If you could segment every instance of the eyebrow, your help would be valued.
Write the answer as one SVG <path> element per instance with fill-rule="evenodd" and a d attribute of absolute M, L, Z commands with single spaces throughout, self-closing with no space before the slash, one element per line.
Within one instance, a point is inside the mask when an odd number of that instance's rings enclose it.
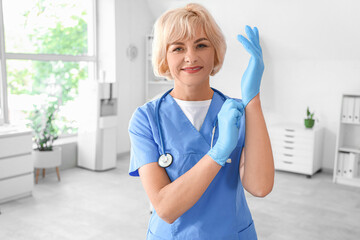
<path fill-rule="evenodd" d="M 195 41 L 194 42 L 195 44 L 199 42 L 204 41 L 204 40 L 209 41 L 207 38 L 200 38 Z M 171 45 L 184 45 L 184 43 L 182 42 L 175 42 L 173 43 L 169 44 Z"/>

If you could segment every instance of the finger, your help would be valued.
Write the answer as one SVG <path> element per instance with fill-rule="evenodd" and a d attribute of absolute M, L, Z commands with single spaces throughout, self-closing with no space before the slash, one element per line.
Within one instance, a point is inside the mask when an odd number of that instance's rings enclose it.
<path fill-rule="evenodd" d="M 235 111 L 233 114 L 233 119 L 235 124 L 238 129 L 239 129 L 241 120 L 242 114 L 240 111 L 236 110 Z"/>
<path fill-rule="evenodd" d="M 243 114 L 244 110 L 244 106 L 241 100 L 231 99 L 232 100 L 231 102 L 231 106 L 229 107 L 236 109 L 239 113 L 240 111 L 241 117 Z"/>
<path fill-rule="evenodd" d="M 233 118 L 237 118 L 238 117 L 240 113 L 239 112 L 236 108 L 232 108 L 230 109 L 229 110 L 230 116 Z"/>
<path fill-rule="evenodd" d="M 239 130 L 241 123 L 241 117 L 238 117 L 236 124 L 236 125 Z"/>
<path fill-rule="evenodd" d="M 260 51 L 262 55 L 262 49 L 260 45 L 259 34 L 258 28 L 256 27 L 254 27 L 254 32 L 256 37 L 257 43 L 257 47 Z"/>
<path fill-rule="evenodd" d="M 222 106 L 220 112 L 221 113 L 229 111 L 232 107 L 233 109 L 232 98 L 231 100 L 230 98 L 226 100 Z"/>
<path fill-rule="evenodd" d="M 254 30 L 253 30 L 255 34 L 256 38 L 258 44 L 260 45 L 259 36 L 259 32 L 257 27 L 254 27 Z"/>
<path fill-rule="evenodd" d="M 237 106 L 237 105 L 239 102 L 239 100 L 233 98 L 229 98 L 228 100 L 228 104 L 231 104 L 231 106 Z"/>
<path fill-rule="evenodd" d="M 246 25 L 245 29 L 246 33 L 248 36 L 250 40 L 253 45 L 258 51 L 261 55 L 262 54 L 262 50 L 260 44 L 259 44 L 258 31 L 256 27 L 254 27 L 254 31 L 253 28 L 252 30 L 250 26 Z M 257 31 L 257 34 L 254 32 Z M 255 29 L 256 28 L 256 31 Z"/>
<path fill-rule="evenodd" d="M 232 123 L 235 124 L 237 123 L 238 119 L 242 117 L 242 116 L 241 112 L 236 109 L 232 108 L 229 112 L 229 121 L 230 119 Z"/>
<path fill-rule="evenodd" d="M 237 108 L 241 115 L 242 116 L 244 112 L 245 107 L 244 106 L 243 102 L 241 101 L 242 102 L 238 101 L 240 102 L 237 101 Z"/>
<path fill-rule="evenodd" d="M 234 104 L 233 99 L 227 99 L 225 103 L 223 105 L 224 111 L 231 111 L 232 109 L 236 109 L 236 106 Z"/>
<path fill-rule="evenodd" d="M 249 39 L 256 48 L 258 43 L 257 38 L 255 34 L 251 28 L 250 26 L 246 25 L 245 30 L 246 33 Z"/>
<path fill-rule="evenodd" d="M 241 35 L 238 35 L 237 37 L 239 42 L 240 42 L 249 53 L 255 57 L 260 57 L 261 55 L 258 49 L 257 49 L 253 46 L 251 42 Z"/>

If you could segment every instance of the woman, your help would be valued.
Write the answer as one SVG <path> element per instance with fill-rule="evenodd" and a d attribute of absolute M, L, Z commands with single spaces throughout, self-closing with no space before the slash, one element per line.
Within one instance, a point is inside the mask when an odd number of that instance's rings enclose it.
<path fill-rule="evenodd" d="M 130 120 L 129 131 L 131 142 L 131 159 L 129 172 L 130 176 L 140 176 L 144 188 L 155 210 L 151 216 L 146 239 L 257 239 L 255 228 L 244 194 L 244 188 L 254 196 L 263 197 L 271 192 L 274 180 L 274 167 L 270 142 L 260 104 L 259 91 L 262 74 L 264 69 L 258 31 L 247 26 L 246 30 L 249 40 L 239 34 L 238 39 L 252 56 L 241 82 L 242 100 L 229 98 L 210 86 L 210 77 L 216 74 L 222 66 L 226 49 L 225 41 L 221 31 L 208 11 L 199 4 L 189 4 L 185 7 L 166 12 L 154 23 L 153 66 L 156 74 L 174 80 L 174 87 L 160 98 L 149 102 L 137 109 Z"/>

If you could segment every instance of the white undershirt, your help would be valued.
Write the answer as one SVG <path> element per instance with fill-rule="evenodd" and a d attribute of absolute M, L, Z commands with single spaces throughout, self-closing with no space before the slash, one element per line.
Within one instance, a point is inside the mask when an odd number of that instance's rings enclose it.
<path fill-rule="evenodd" d="M 198 101 L 186 101 L 174 98 L 174 99 L 180 107 L 181 109 L 189 120 L 198 131 L 200 131 L 200 129 L 204 121 L 210 105 L 211 102 L 211 98 L 210 100 Z"/>

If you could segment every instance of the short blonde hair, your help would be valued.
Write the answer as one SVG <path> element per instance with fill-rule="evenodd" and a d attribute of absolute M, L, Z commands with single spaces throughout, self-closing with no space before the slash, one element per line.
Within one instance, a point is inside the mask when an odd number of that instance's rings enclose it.
<path fill-rule="evenodd" d="M 214 64 L 214 68 L 210 74 L 212 76 L 216 74 L 221 68 L 223 63 L 226 50 L 226 44 L 224 36 L 221 30 L 209 12 L 202 6 L 198 4 L 191 3 L 182 8 L 173 9 L 166 12 L 158 18 L 154 25 L 153 33 L 152 60 L 153 68 L 155 76 L 163 76 L 169 79 L 173 79 L 170 72 L 166 59 L 167 50 L 170 43 L 180 40 L 187 40 L 193 38 L 199 27 L 202 27 L 207 37 L 215 49 Z"/>

